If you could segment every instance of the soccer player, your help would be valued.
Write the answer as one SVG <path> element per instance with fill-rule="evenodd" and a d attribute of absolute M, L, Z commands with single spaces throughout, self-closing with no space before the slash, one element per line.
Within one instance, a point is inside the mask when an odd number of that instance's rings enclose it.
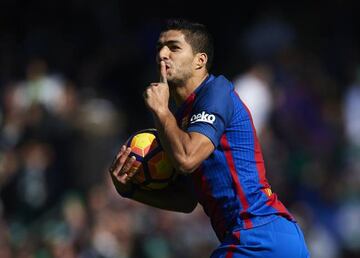
<path fill-rule="evenodd" d="M 160 80 L 149 85 L 144 93 L 145 103 L 153 115 L 162 145 L 180 174 L 186 175 L 178 179 L 175 184 L 163 190 L 149 191 L 137 188 L 131 181 L 134 173 L 130 168 L 135 159 L 129 156 L 131 149 L 122 146 L 110 170 L 114 184 L 120 195 L 156 207 L 174 211 L 191 212 L 199 202 L 210 219 L 213 228 L 220 242 L 219 246 L 210 257 L 238 258 L 247 257 L 269 257 L 304 258 L 309 256 L 303 235 L 296 221 L 272 191 L 266 178 L 263 158 L 249 111 L 235 92 L 232 84 L 223 76 L 215 76 L 209 73 L 213 57 L 213 48 L 212 39 L 204 25 L 182 20 L 172 20 L 167 23 L 167 27 L 161 32 L 157 45 L 157 62 L 160 73 Z M 175 117 L 169 109 L 169 99 L 171 95 L 178 107 Z"/>

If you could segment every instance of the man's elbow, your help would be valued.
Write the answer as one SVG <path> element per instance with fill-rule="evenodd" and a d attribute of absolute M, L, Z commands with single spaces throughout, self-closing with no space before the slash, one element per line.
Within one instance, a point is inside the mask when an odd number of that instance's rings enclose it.
<path fill-rule="evenodd" d="M 187 157 L 180 159 L 178 163 L 178 169 L 181 173 L 185 174 L 189 174 L 193 172 L 198 168 L 199 164 L 194 160 L 190 157 Z"/>

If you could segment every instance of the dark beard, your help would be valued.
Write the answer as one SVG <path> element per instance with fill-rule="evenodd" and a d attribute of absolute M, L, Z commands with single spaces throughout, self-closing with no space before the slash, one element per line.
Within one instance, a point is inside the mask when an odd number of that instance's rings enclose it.
<path fill-rule="evenodd" d="M 173 79 L 175 80 L 168 81 L 168 83 L 169 87 L 174 88 L 178 86 L 184 85 L 185 83 L 185 81 L 180 79 Z"/>
<path fill-rule="evenodd" d="M 187 78 L 175 78 L 167 81 L 169 86 L 169 87 L 173 87 L 173 88 L 178 86 L 182 86 L 186 84 L 187 80 L 191 77 L 190 76 Z"/>

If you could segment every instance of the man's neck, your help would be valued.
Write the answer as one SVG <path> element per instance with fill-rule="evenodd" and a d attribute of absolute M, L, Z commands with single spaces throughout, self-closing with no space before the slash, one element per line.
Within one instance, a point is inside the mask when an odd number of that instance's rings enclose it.
<path fill-rule="evenodd" d="M 174 99 L 177 106 L 179 106 L 197 89 L 203 82 L 208 76 L 209 75 L 207 72 L 204 74 L 202 74 L 198 76 L 194 76 L 188 79 L 184 84 L 180 85 L 175 85 L 171 87 L 172 89 L 171 93 Z"/>

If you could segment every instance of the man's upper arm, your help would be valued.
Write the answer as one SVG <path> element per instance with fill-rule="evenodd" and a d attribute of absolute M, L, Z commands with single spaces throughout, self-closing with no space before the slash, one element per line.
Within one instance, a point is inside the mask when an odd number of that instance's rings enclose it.
<path fill-rule="evenodd" d="M 215 147 L 211 140 L 206 136 L 200 133 L 196 132 L 190 132 L 189 134 L 191 138 L 191 144 L 190 148 L 187 148 L 192 152 L 188 155 L 191 159 L 193 161 L 188 163 L 192 165 L 188 168 L 188 170 L 193 171 L 214 151 Z"/>
<path fill-rule="evenodd" d="M 190 116 L 189 125 L 186 131 L 190 133 L 196 132 L 205 136 L 211 141 L 215 149 L 218 145 L 221 137 L 224 133 L 226 128 L 230 123 L 234 110 L 234 106 L 231 94 L 232 88 L 227 84 L 231 84 L 225 78 L 221 79 L 217 78 L 215 82 L 206 89 L 195 102 L 194 107 Z"/>
<path fill-rule="evenodd" d="M 224 134 L 226 128 L 230 123 L 234 109 L 233 108 L 233 101 L 230 93 L 232 88 L 228 85 L 224 85 L 224 80 L 220 80 L 209 86 L 198 98 L 194 105 L 193 111 L 190 116 L 189 124 L 187 131 L 191 138 L 191 145 L 188 149 L 190 148 L 192 156 L 190 164 L 192 164 L 190 171 L 193 171 L 194 167 L 198 167 L 217 147 L 220 141 L 221 136 Z"/>

